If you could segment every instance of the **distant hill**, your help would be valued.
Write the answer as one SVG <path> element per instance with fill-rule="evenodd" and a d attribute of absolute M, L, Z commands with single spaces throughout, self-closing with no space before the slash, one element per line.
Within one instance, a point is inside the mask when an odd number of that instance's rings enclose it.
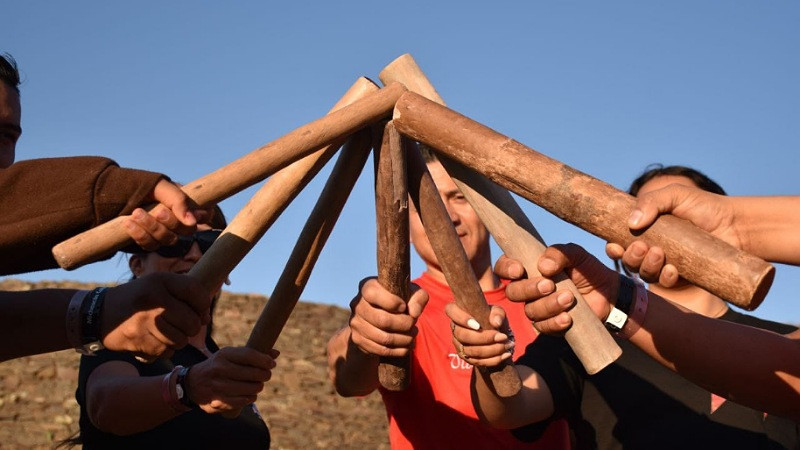
<path fill-rule="evenodd" d="M 299 302 L 276 346 L 282 352 L 272 378 L 258 399 L 257 405 L 269 426 L 274 449 L 334 448 L 363 448 L 376 449 L 389 448 L 385 412 L 379 395 L 375 393 L 363 398 L 347 399 L 336 395 L 327 376 L 326 341 L 349 318 L 349 311 L 335 306 Z M 0 363 L 0 448 L 51 448 L 57 442 L 77 432 L 79 409 L 74 397 L 77 380 L 78 354 L 70 350 Z M 215 314 L 215 338 L 220 345 L 243 345 L 267 298 L 260 295 L 223 293 Z M 65 288 L 92 288 L 89 284 L 70 282 L 48 282 L 30 283 L 17 280 L 2 280 L 0 290 L 25 290 L 60 287 Z"/>

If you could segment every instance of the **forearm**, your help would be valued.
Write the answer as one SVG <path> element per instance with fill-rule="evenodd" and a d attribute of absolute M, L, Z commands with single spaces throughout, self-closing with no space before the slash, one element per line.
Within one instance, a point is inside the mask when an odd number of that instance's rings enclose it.
<path fill-rule="evenodd" d="M 349 326 L 337 332 L 328 342 L 328 367 L 329 375 L 338 394 L 346 397 L 366 395 L 378 388 L 378 373 L 379 357 L 364 352 L 355 345 L 350 338 L 351 331 Z"/>
<path fill-rule="evenodd" d="M 663 299 L 649 292 L 649 304 L 642 328 L 633 335 L 631 341 L 659 362 L 699 385 L 715 393 L 737 402 L 765 412 L 800 419 L 800 343 L 797 336 L 784 336 L 767 331 L 710 318 L 693 313 Z"/>
<path fill-rule="evenodd" d="M 91 375 L 87 384 L 87 407 L 90 419 L 95 426 L 102 431 L 119 435 L 128 435 L 150 430 L 181 414 L 165 402 L 161 393 L 163 376 L 141 377 L 137 375 L 127 375 L 103 376 L 95 372 Z M 114 364 L 129 364 L 121 362 L 111 362 L 103 365 Z"/>
<path fill-rule="evenodd" d="M 4 291 L 0 292 L 0 328 L 4 344 L 0 348 L 0 361 L 36 354 L 62 350 L 70 347 L 66 332 L 66 314 L 70 299 L 77 290 L 49 289 L 43 290 L 12 292 Z"/>
<path fill-rule="evenodd" d="M 800 196 L 772 196 L 770 197 L 730 197 L 730 201 L 734 208 L 735 217 L 734 222 L 738 233 L 742 238 L 743 245 L 745 250 L 766 260 L 797 265 L 800 264 L 800 221 Z"/>
<path fill-rule="evenodd" d="M 473 370 L 471 392 L 474 407 L 479 418 L 486 423 L 496 428 L 513 429 L 549 418 L 554 413 L 553 399 L 547 384 L 539 374 L 529 367 L 522 365 L 516 365 L 515 368 L 522 381 L 523 386 L 519 393 L 514 396 L 505 398 L 498 396 L 488 384 L 488 374 Z"/>

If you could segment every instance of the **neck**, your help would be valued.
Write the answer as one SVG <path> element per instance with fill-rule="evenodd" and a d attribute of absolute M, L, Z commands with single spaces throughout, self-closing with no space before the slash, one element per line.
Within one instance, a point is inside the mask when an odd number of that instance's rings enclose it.
<path fill-rule="evenodd" d="M 723 300 L 700 288 L 690 284 L 674 288 L 664 288 L 659 285 L 654 283 L 649 286 L 649 290 L 670 301 L 676 303 L 697 313 L 710 318 L 717 318 L 726 313 L 729 309 L 727 304 Z"/>

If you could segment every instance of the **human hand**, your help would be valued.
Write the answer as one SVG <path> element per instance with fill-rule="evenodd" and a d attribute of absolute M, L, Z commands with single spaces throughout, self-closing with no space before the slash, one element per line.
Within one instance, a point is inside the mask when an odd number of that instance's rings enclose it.
<path fill-rule="evenodd" d="M 246 347 L 226 347 L 215 353 L 208 359 L 191 367 L 186 379 L 187 395 L 204 411 L 211 414 L 223 414 L 229 418 L 236 417 L 243 407 L 254 402 L 267 381 L 271 378 L 271 370 L 277 366 L 275 360 L 280 354 L 275 348 L 265 353 Z"/>
<path fill-rule="evenodd" d="M 505 311 L 500 307 L 494 305 L 491 309 L 489 319 L 492 329 L 482 329 L 477 321 L 455 303 L 451 303 L 445 306 L 445 312 L 451 320 L 451 329 L 453 336 L 453 343 L 461 359 L 475 366 L 482 367 L 493 367 L 498 366 L 504 361 L 512 356 L 515 344 L 514 339 L 506 318 Z"/>
<path fill-rule="evenodd" d="M 542 333 L 561 335 L 572 325 L 572 319 L 567 312 L 575 303 L 575 299 L 571 291 L 555 291 L 555 282 L 551 278 L 563 271 L 573 282 L 592 310 L 601 320 L 605 320 L 616 300 L 619 287 L 619 278 L 617 273 L 607 267 L 581 247 L 574 244 L 549 246 L 538 261 L 537 268 L 542 275 L 522 280 L 524 270 L 518 261 L 502 256 L 496 264 L 495 271 L 498 276 L 514 280 L 506 288 L 506 295 L 509 300 L 526 303 L 524 308 L 526 316 L 534 322 L 534 326 Z"/>
<path fill-rule="evenodd" d="M 734 210 L 727 197 L 711 193 L 698 188 L 677 184 L 673 184 L 663 188 L 643 194 L 637 199 L 637 203 L 628 220 L 628 225 L 633 231 L 641 230 L 652 224 L 660 214 L 670 213 L 686 220 L 737 248 L 743 248 L 742 238 L 736 228 Z M 645 281 L 658 283 L 665 287 L 673 287 L 679 280 L 678 270 L 672 265 L 667 264 L 663 250 L 658 247 L 650 247 L 642 241 L 635 241 L 625 249 L 619 244 L 610 243 L 606 244 L 606 254 L 613 259 L 620 260 L 631 272 L 638 272 Z"/>
<path fill-rule="evenodd" d="M 364 353 L 380 356 L 395 357 L 401 357 L 406 356 L 412 347 L 417 331 L 415 324 L 428 301 L 428 296 L 425 291 L 412 284 L 410 291 L 411 295 L 407 304 L 399 297 L 384 289 L 376 279 L 372 278 L 362 283 L 359 296 L 353 299 L 350 305 L 352 313 L 349 323 L 351 332 L 350 339 Z"/>
<path fill-rule="evenodd" d="M 174 244 L 178 234 L 187 234 L 193 232 L 196 228 L 197 223 L 204 223 L 211 219 L 211 208 L 202 209 L 197 207 L 191 199 L 182 191 L 180 187 L 165 179 L 158 182 L 153 191 L 152 196 L 153 201 L 160 203 L 148 213 L 142 208 L 135 209 L 132 213 L 122 224 L 135 243 L 145 250 L 152 251 L 161 246 Z"/>
<path fill-rule="evenodd" d="M 172 273 L 154 273 L 131 281 L 108 290 L 104 306 L 101 312 L 101 333 L 103 346 L 111 350 L 132 352 L 137 355 L 150 358 L 162 356 L 170 356 L 175 350 L 184 346 L 188 341 L 188 337 L 198 333 L 202 324 L 207 324 L 210 320 L 210 312 L 211 296 L 198 281 L 186 276 Z"/>

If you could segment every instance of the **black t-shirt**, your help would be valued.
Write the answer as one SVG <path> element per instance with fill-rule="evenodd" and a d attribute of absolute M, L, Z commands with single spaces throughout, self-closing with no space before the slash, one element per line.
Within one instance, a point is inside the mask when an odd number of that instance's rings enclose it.
<path fill-rule="evenodd" d="M 526 353 L 517 363 L 532 367 L 544 377 L 553 393 L 556 415 L 568 418 L 577 448 L 624 449 L 761 449 L 800 448 L 800 431 L 797 424 L 790 420 L 766 414 L 727 400 L 711 413 L 711 393 L 664 367 L 627 341 L 617 340 L 624 352 L 617 361 L 597 374 L 588 376 L 577 358 L 562 338 L 541 336 L 526 349 Z M 785 334 L 795 331 L 796 327 L 760 319 L 730 310 L 719 319 Z"/>
<path fill-rule="evenodd" d="M 176 351 L 170 361 L 159 360 L 151 364 L 140 363 L 131 354 L 103 350 L 95 356 L 82 356 L 76 397 L 81 407 L 80 419 L 81 437 L 84 449 L 143 449 L 147 450 L 160 449 L 268 449 L 270 444 L 270 435 L 266 425 L 253 404 L 244 408 L 241 414 L 235 419 L 227 419 L 218 414 L 210 414 L 198 409 L 184 413 L 150 430 L 128 436 L 119 436 L 99 430 L 91 422 L 88 417 L 85 404 L 85 391 L 87 379 L 94 369 L 105 362 L 114 361 L 125 361 L 135 366 L 141 376 L 158 376 L 170 372 L 175 365 L 191 366 L 207 359 L 204 354 L 191 345 L 186 345 L 183 349 Z M 215 352 L 219 349 L 209 336 L 206 343 L 210 351 Z"/>

